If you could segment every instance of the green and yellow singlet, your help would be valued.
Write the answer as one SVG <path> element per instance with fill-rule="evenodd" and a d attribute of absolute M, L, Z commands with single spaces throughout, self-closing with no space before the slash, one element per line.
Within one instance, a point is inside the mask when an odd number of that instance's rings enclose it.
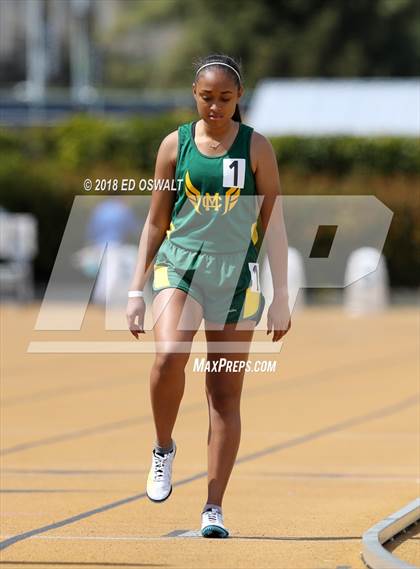
<path fill-rule="evenodd" d="M 177 194 L 172 212 L 170 228 L 167 232 L 167 237 L 174 245 L 193 251 L 211 254 L 226 254 L 245 251 L 252 247 L 259 251 L 260 243 L 257 226 L 259 207 L 256 197 L 256 186 L 250 158 L 250 145 L 253 128 L 240 122 L 236 138 L 227 152 L 220 156 L 205 156 L 197 147 L 194 138 L 196 120 L 179 126 L 178 131 L 178 152 L 175 179 L 177 187 Z"/>

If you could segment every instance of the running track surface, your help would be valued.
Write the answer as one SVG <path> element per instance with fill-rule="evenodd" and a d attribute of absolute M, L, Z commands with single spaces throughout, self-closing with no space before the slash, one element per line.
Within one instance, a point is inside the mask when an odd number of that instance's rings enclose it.
<path fill-rule="evenodd" d="M 154 435 L 149 396 L 149 374 L 154 354 L 27 353 L 29 341 L 64 340 L 131 340 L 129 332 L 104 330 L 103 310 L 90 305 L 81 331 L 33 331 L 39 309 L 37 305 L 21 307 L 10 304 L 1 307 L 2 414 L 1 499 L 2 564 L 6 567 L 128 567 L 326 569 L 339 567 L 361 569 L 361 536 L 369 527 L 415 498 L 418 492 L 419 463 L 418 459 L 419 321 L 415 307 L 394 308 L 375 316 L 351 319 L 338 307 L 311 307 L 295 313 L 280 354 L 251 354 L 250 360 L 277 360 L 276 373 L 247 373 L 242 398 L 242 441 L 223 505 L 225 522 L 231 533 L 229 540 L 208 540 L 198 537 L 200 512 L 206 496 L 207 409 L 202 374 L 193 372 L 193 360 L 206 354 L 192 354 L 188 363 L 186 390 L 173 435 L 179 448 L 174 464 L 174 490 L 168 502 L 154 505 L 144 494 Z M 413 564 L 420 564 L 418 535 L 411 533 L 403 543 L 395 544 L 393 553 Z M 255 341 L 267 339 L 262 332 L 255 332 Z M 153 340 L 151 331 L 141 339 Z M 196 340 L 205 340 L 201 331 Z"/>

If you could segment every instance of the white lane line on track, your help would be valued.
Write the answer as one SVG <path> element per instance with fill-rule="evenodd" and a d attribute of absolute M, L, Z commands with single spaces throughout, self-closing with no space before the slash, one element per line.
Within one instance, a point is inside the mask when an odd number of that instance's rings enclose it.
<path fill-rule="evenodd" d="M 366 475 L 324 474 L 326 475 L 318 474 L 295 474 L 297 475 L 278 473 L 251 473 L 249 474 L 235 474 L 235 478 L 252 479 L 273 479 L 300 480 L 308 481 L 309 480 L 336 480 L 342 482 L 375 482 L 405 482 L 420 483 L 420 478 L 415 476 L 410 477 L 404 476 L 382 476 Z"/>
<path fill-rule="evenodd" d="M 401 480 L 416 481 L 419 479 L 417 474 L 399 474 L 380 472 L 309 472 L 288 470 L 290 471 L 268 471 L 244 472 L 242 476 L 275 476 L 311 478 L 363 478 Z M 136 476 L 149 472 L 149 467 L 142 469 L 118 469 L 114 470 L 110 469 L 96 470 L 74 470 L 54 468 L 46 469 L 40 469 L 8 468 L 0 469 L 0 473 L 2 477 L 9 476 L 9 477 L 49 475 L 52 476 L 81 476 L 100 475 L 105 477 L 110 476 Z M 183 468 L 179 470 L 180 474 L 188 475 L 189 469 Z M 396 465 L 385 465 L 391 469 Z M 294 437 L 300 435 L 299 433 L 294 433 Z"/>
<path fill-rule="evenodd" d="M 152 536 L 148 537 L 144 536 L 48 536 L 36 535 L 27 538 L 31 540 L 35 539 L 46 540 L 72 540 L 95 541 L 107 541 L 111 540 L 116 541 L 153 541 L 165 539 L 172 539 L 180 536 Z M 0 536 L 1 539 L 8 539 L 14 536 Z"/>
<path fill-rule="evenodd" d="M 160 536 L 83 536 L 35 535 L 27 538 L 31 540 L 65 540 L 98 541 L 154 541 L 184 538 L 202 538 L 200 530 L 178 530 L 166 535 Z M 303 541 L 345 541 L 360 540 L 361 536 L 246 536 L 238 534 L 236 535 L 230 535 L 231 539 L 254 540 Z M 12 536 L 1 536 L 0 539 L 10 539 Z"/>

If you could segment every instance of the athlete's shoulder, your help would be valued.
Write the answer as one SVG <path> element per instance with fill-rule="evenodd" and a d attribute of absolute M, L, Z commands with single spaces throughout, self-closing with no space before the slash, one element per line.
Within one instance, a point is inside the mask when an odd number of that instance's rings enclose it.
<path fill-rule="evenodd" d="M 172 145 L 177 142 L 178 136 L 178 129 L 171 132 L 162 139 L 161 146 L 167 147 Z"/>
<path fill-rule="evenodd" d="M 251 162 L 253 171 L 255 172 L 257 168 L 259 163 L 266 160 L 273 160 L 275 157 L 275 152 L 273 146 L 268 138 L 257 131 L 253 130 L 251 138 L 250 150 Z"/>
<path fill-rule="evenodd" d="M 178 129 L 171 132 L 162 139 L 159 149 L 158 154 L 165 159 L 170 161 L 174 166 L 177 160 L 178 142 Z"/>
<path fill-rule="evenodd" d="M 265 146 L 270 145 L 271 147 L 271 141 L 270 143 L 269 139 L 259 132 L 254 129 L 253 128 L 252 136 L 253 142 L 258 145 Z"/>

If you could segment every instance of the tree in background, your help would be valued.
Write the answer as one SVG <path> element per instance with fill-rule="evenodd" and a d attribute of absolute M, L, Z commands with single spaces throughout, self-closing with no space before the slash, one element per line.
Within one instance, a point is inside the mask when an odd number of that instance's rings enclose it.
<path fill-rule="evenodd" d="M 325 0 L 218 0 L 123 0 L 113 41 L 117 42 L 119 36 L 138 36 L 141 40 L 137 54 L 132 56 L 131 62 L 125 59 L 123 68 L 115 62 L 107 77 L 109 82 L 122 84 L 127 79 L 130 83 L 142 88 L 183 87 L 192 80 L 192 59 L 213 52 L 226 52 L 240 59 L 245 69 L 247 86 L 253 87 L 259 79 L 266 77 L 408 77 L 418 75 L 418 63 L 420 55 L 420 0 L 343 0 L 339 1 Z M 162 39 L 153 50 L 149 48 L 159 35 Z"/>

